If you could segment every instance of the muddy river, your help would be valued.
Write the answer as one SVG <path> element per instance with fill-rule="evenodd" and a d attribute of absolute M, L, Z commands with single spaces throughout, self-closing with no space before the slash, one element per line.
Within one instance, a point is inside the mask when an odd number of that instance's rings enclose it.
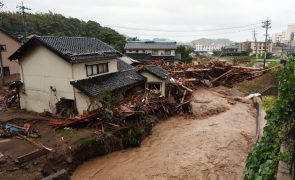
<path fill-rule="evenodd" d="M 196 115 L 200 115 L 204 118 L 194 117 L 173 117 L 158 124 L 153 130 L 152 135 L 145 139 L 140 148 L 132 148 L 112 153 L 105 156 L 92 159 L 81 165 L 74 173 L 72 177 L 73 180 L 89 179 L 116 180 L 130 180 L 169 179 L 194 179 L 214 180 L 218 179 L 231 180 L 241 179 L 245 163 L 245 159 L 251 148 L 255 135 L 255 111 L 252 105 L 249 103 L 233 101 L 205 89 L 200 89 L 194 93 L 194 99 L 193 110 Z"/>

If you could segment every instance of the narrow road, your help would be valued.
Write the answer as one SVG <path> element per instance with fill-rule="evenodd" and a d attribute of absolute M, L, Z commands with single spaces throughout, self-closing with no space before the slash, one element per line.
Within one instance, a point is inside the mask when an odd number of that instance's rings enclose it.
<path fill-rule="evenodd" d="M 85 179 L 122 180 L 169 179 L 192 179 L 217 180 L 215 179 L 233 180 L 240 179 L 243 173 L 244 163 L 254 141 L 255 135 L 256 114 L 254 109 L 251 104 L 233 101 L 222 97 L 217 94 L 205 89 L 200 89 L 194 93 L 193 111 L 198 116 L 202 116 L 203 118 L 197 118 L 173 117 L 156 125 L 151 136 L 145 139 L 140 148 L 133 148 L 112 153 L 108 155 L 90 160 L 79 167 L 73 174 L 72 179 L 76 180 Z"/>

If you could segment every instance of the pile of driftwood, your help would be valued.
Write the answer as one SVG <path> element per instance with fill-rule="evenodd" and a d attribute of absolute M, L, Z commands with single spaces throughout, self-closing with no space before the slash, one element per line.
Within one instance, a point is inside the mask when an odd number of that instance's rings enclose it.
<path fill-rule="evenodd" d="M 171 77 L 173 77 L 176 81 L 181 83 L 187 87 L 193 88 L 202 84 L 210 87 L 212 86 L 223 85 L 231 87 L 236 83 L 251 79 L 261 75 L 266 72 L 274 68 L 277 68 L 278 66 L 271 68 L 266 69 L 260 68 L 247 67 L 239 66 L 235 66 L 228 64 L 225 62 L 215 60 L 210 62 L 206 64 L 186 64 L 180 63 L 176 64 L 171 62 L 159 61 L 154 61 L 149 63 L 155 65 L 156 65 L 170 72 Z M 141 68 L 145 65 L 141 65 L 137 68 Z"/>
<path fill-rule="evenodd" d="M 174 114 L 178 114 L 188 110 L 188 105 L 191 94 L 193 90 L 186 87 L 179 83 L 169 84 L 167 88 L 168 93 L 166 97 L 156 93 L 151 92 L 147 90 L 145 92 L 134 95 L 123 99 L 120 103 L 120 106 L 116 110 L 124 117 L 132 115 L 136 113 L 146 113 L 152 115 L 157 115 L 170 116 Z"/>

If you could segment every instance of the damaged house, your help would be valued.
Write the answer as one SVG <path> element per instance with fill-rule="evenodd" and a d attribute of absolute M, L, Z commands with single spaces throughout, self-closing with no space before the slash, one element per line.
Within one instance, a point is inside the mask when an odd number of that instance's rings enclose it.
<path fill-rule="evenodd" d="M 137 86 L 144 86 L 146 79 L 136 71 L 134 67 L 118 59 L 120 55 L 117 51 L 105 43 L 96 38 L 80 37 L 63 37 L 41 36 L 34 36 L 9 57 L 10 60 L 19 60 L 21 79 L 23 83 L 20 94 L 20 100 L 21 108 L 26 110 L 38 112 L 40 113 L 46 111 L 53 113 L 60 113 L 67 108 L 74 109 L 78 114 L 82 114 L 87 111 L 97 108 L 99 97 L 103 91 L 110 90 L 119 94 L 123 94 L 127 91 Z"/>
<path fill-rule="evenodd" d="M 153 65 L 147 65 L 140 71 L 141 75 L 142 75 L 147 78 L 146 84 L 145 86 L 146 88 L 155 92 L 157 92 L 163 96 L 167 95 L 166 94 L 166 84 L 170 83 L 169 79 L 170 77 L 169 72 L 164 69 L 161 68 L 161 67 Z"/>

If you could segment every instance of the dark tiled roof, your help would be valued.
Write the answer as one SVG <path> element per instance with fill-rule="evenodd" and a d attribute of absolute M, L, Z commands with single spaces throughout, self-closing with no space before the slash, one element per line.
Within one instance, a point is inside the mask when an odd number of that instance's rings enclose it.
<path fill-rule="evenodd" d="M 109 90 L 113 91 L 122 89 L 142 84 L 146 81 L 146 78 L 136 72 L 136 70 L 127 70 L 129 71 L 118 72 L 100 76 L 95 77 L 83 80 L 73 81 L 71 83 L 74 87 L 78 89 L 87 95 L 91 97 L 95 97 L 99 95 L 105 90 Z"/>
<path fill-rule="evenodd" d="M 8 32 L 0 27 L 0 31 L 7 35 L 13 39 L 18 42 L 21 42 L 21 40 L 22 39 L 18 38 L 18 36 Z"/>
<path fill-rule="evenodd" d="M 148 41 L 146 42 L 127 42 L 125 45 L 125 50 L 129 49 L 131 50 L 136 49 L 153 50 L 166 50 L 176 49 L 177 47 L 176 42 L 160 42 Z"/>
<path fill-rule="evenodd" d="M 126 53 L 127 56 L 131 58 L 142 62 L 149 61 L 153 60 L 152 56 L 150 54 L 142 53 Z"/>
<path fill-rule="evenodd" d="M 117 61 L 117 67 L 118 71 L 124 71 L 132 69 L 135 69 L 135 67 L 134 67 L 131 65 L 130 65 L 123 61 L 119 59 Z"/>
<path fill-rule="evenodd" d="M 149 66 L 145 66 L 144 69 L 146 71 L 160 78 L 161 79 L 167 79 L 169 76 L 169 72 L 164 69 L 161 68 L 161 67 L 153 65 L 147 65 Z"/>
<path fill-rule="evenodd" d="M 110 46 L 96 38 L 84 37 L 64 37 L 42 36 L 34 36 L 15 52 L 9 59 L 13 60 L 18 59 L 22 52 L 28 50 L 31 46 L 37 42 L 41 43 L 43 45 L 62 57 L 66 60 L 71 61 L 77 61 L 85 59 L 103 58 L 110 57 L 118 57 L 118 52 Z"/>

